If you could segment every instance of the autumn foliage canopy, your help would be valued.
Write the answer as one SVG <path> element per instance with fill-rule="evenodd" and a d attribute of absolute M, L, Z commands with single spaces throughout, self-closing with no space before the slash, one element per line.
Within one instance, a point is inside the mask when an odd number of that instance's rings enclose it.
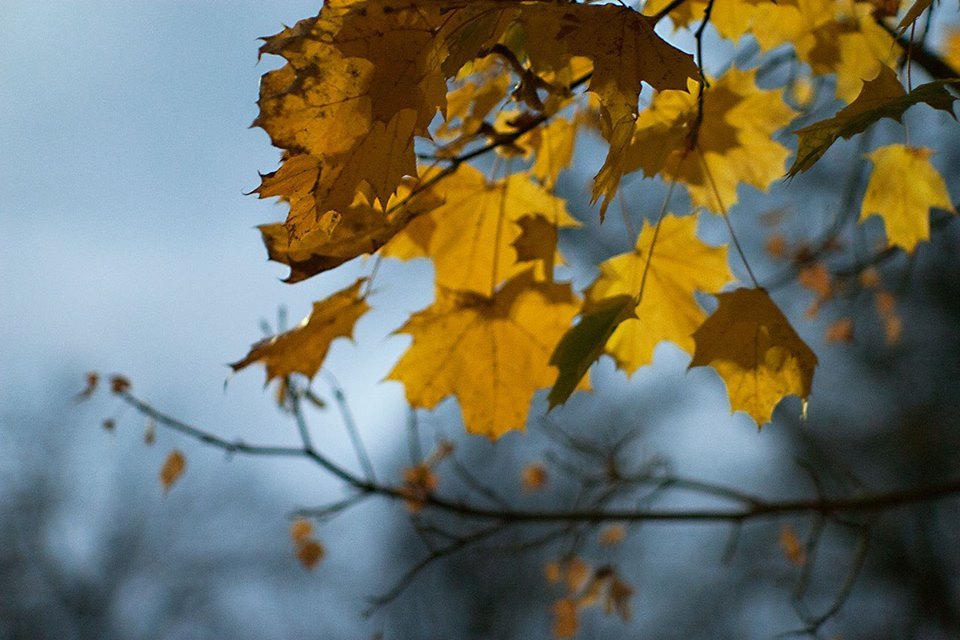
<path fill-rule="evenodd" d="M 951 113 L 955 97 L 946 56 L 926 68 L 933 80 L 916 86 L 901 64 L 914 51 L 908 36 L 931 2 L 796 0 L 650 1 L 637 6 L 503 0 L 328 0 L 318 14 L 265 39 L 260 54 L 280 56 L 285 64 L 262 77 L 257 121 L 283 153 L 279 169 L 263 176 L 256 194 L 288 203 L 287 220 L 259 227 L 270 258 L 289 267 L 288 283 L 301 282 L 361 256 L 400 260 L 428 258 L 435 268 L 435 301 L 395 329 L 413 340 L 387 377 L 403 384 L 411 406 L 430 409 L 452 394 L 459 403 L 467 431 L 495 438 L 525 426 L 534 394 L 548 388 L 551 408 L 589 385 L 587 371 L 605 353 L 628 375 L 651 362 L 655 346 L 668 340 L 691 355 L 690 367 L 712 367 L 725 382 L 732 410 L 746 412 L 762 427 L 784 396 L 809 397 L 817 359 L 751 271 L 734 232 L 742 189 L 766 190 L 810 169 L 836 141 L 860 135 L 882 118 L 900 119 L 914 104 Z M 557 245 L 561 231 L 581 225 L 553 190 L 580 140 L 597 134 L 606 144 L 589 196 L 602 223 L 626 176 L 661 180 L 670 187 L 662 208 L 637 232 L 631 251 L 603 261 L 596 280 L 580 293 L 559 276 L 565 263 Z M 942 178 L 930 161 L 936 150 L 893 143 L 869 152 L 870 178 L 859 208 L 861 220 L 881 216 L 889 249 L 911 252 L 930 235 L 930 208 L 954 210 Z M 269 379 L 318 373 L 332 340 L 351 335 L 354 323 L 376 303 L 370 279 L 362 279 L 316 304 L 300 326 L 256 344 L 234 369 L 263 362 Z M 715 76 L 705 74 L 703 39 L 709 24 L 714 37 L 756 49 L 753 68 L 727 62 Z M 729 245 L 713 246 L 697 237 L 698 216 L 722 216 L 730 232 Z M 761 82 L 755 63 L 787 52 L 790 72 Z M 689 197 L 687 211 L 672 210 L 680 189 Z M 817 265 L 793 255 L 802 274 Z M 708 313 L 702 293 L 716 298 Z M 738 281 L 729 263 L 747 276 Z"/>

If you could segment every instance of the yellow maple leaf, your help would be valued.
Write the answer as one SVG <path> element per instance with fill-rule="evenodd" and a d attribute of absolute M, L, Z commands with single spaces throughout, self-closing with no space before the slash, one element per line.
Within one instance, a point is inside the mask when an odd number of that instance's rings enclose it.
<path fill-rule="evenodd" d="M 494 56 L 488 56 L 469 65 L 474 75 L 446 95 L 446 120 L 437 130 L 434 137 L 445 139 L 461 136 L 466 137 L 477 133 L 492 110 L 503 103 L 513 82 L 509 72 L 501 65 L 492 63 L 500 59 Z"/>
<path fill-rule="evenodd" d="M 689 366 L 712 366 L 726 383 L 732 411 L 746 411 L 760 427 L 770 421 L 775 406 L 787 395 L 796 395 L 805 401 L 809 396 L 817 357 L 801 339 L 764 289 L 740 289 L 718 294 L 719 308 L 692 334 L 697 348 Z"/>
<path fill-rule="evenodd" d="M 491 297 L 439 287 L 434 305 L 413 315 L 399 331 L 411 335 L 414 341 L 387 377 L 404 384 L 408 401 L 412 406 L 431 409 L 449 395 L 455 395 L 459 401 L 467 431 L 495 439 L 514 429 L 524 429 L 531 401 L 536 390 L 550 385 L 555 372 L 548 362 L 554 347 L 578 310 L 577 301 L 568 284 L 537 283 L 529 270 L 514 277 Z"/>
<path fill-rule="evenodd" d="M 312 378 L 322 365 L 332 341 L 339 337 L 351 337 L 355 322 L 370 309 L 364 298 L 359 297 L 360 286 L 367 280 L 362 277 L 349 287 L 333 294 L 324 300 L 314 303 L 311 313 L 295 328 L 254 344 L 245 358 L 230 365 L 236 372 L 255 362 L 261 361 L 265 364 L 268 382 L 274 378 L 299 373 Z"/>
<path fill-rule="evenodd" d="M 690 92 L 664 91 L 656 96 L 648 109 L 641 113 L 630 145 L 625 152 L 625 171 L 641 169 L 647 177 L 663 175 L 686 185 L 694 204 L 718 213 L 737 202 L 737 186 L 747 184 L 763 191 L 781 177 L 789 150 L 774 139 L 774 133 L 789 124 L 796 113 L 784 102 L 783 89 L 764 90 L 755 85 L 756 70 L 742 71 L 734 67 L 710 84 L 703 97 L 703 115 L 696 138 L 699 155 L 687 149 L 688 137 L 697 120 L 699 87 L 691 83 Z"/>
<path fill-rule="evenodd" d="M 910 254 L 919 242 L 930 238 L 929 211 L 931 207 L 954 210 L 944 180 L 929 160 L 934 153 L 931 149 L 895 144 L 878 148 L 866 156 L 874 164 L 861 207 L 860 222 L 875 214 L 883 219 L 889 246 L 900 246 Z"/>
<path fill-rule="evenodd" d="M 670 341 L 691 354 L 694 350 L 693 333 L 707 316 L 695 298 L 696 291 L 711 293 L 719 291 L 735 278 L 727 265 L 727 247 L 711 247 L 696 238 L 696 216 L 679 217 L 667 214 L 663 219 L 658 233 L 653 225 L 645 222 L 633 252 L 613 257 L 600 265 L 600 276 L 586 292 L 587 304 L 594 304 L 600 300 L 624 294 L 638 297 L 651 245 L 656 239 L 643 287 L 643 296 L 635 308 L 636 317 L 623 320 L 607 342 L 606 350 L 629 375 L 652 361 L 654 348 L 662 341 Z"/>
<path fill-rule="evenodd" d="M 434 192 L 444 203 L 427 214 L 416 219 L 385 248 L 384 255 L 407 259 L 413 257 L 428 256 L 434 261 L 437 285 L 447 289 L 466 290 L 489 296 L 506 280 L 530 267 L 518 255 L 515 244 L 524 232 L 520 221 L 531 216 L 541 215 L 553 228 L 580 225 L 567 211 L 563 200 L 554 196 L 524 173 L 518 173 L 491 183 L 479 170 L 462 163 L 456 172 L 436 185 Z"/>
<path fill-rule="evenodd" d="M 529 214 L 520 218 L 517 223 L 521 230 L 520 234 L 512 244 L 516 252 L 518 262 L 527 262 L 538 261 L 542 264 L 546 280 L 552 280 L 555 260 L 557 256 L 557 227 L 541 214 Z"/>

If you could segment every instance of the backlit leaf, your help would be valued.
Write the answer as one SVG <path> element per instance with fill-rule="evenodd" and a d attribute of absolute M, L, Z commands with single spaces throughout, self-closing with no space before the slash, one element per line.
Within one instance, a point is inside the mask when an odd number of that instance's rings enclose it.
<path fill-rule="evenodd" d="M 762 89 L 755 86 L 756 70 L 742 71 L 733 66 L 705 91 L 702 104 L 703 114 L 696 136 L 697 151 L 688 148 L 700 108 L 697 96 L 700 87 L 691 82 L 690 91 L 665 91 L 658 94 L 638 119 L 632 141 L 625 152 L 626 171 L 642 170 L 646 176 L 662 176 L 686 185 L 694 204 L 718 213 L 738 202 L 737 189 L 742 183 L 763 191 L 780 178 L 789 153 L 788 149 L 774 139 L 775 132 L 787 126 L 796 114 L 784 102 L 783 89 Z"/>
<path fill-rule="evenodd" d="M 516 244 L 523 232 L 521 221 L 532 216 L 542 217 L 553 228 L 575 226 L 579 224 L 567 211 L 564 202 L 522 173 L 513 174 L 505 179 L 491 182 L 479 171 L 468 165 L 461 165 L 455 173 L 439 183 L 433 192 L 444 204 L 420 217 L 407 226 L 384 251 L 384 255 L 408 258 L 420 255 L 428 256 L 434 261 L 437 285 L 449 289 L 473 291 L 483 295 L 491 295 L 504 281 L 530 268 L 518 254 Z M 521 241 L 521 247 L 530 245 L 527 239 Z"/>
<path fill-rule="evenodd" d="M 312 378 L 322 365 L 332 341 L 340 337 L 352 337 L 353 328 L 357 320 L 370 309 L 365 300 L 359 296 L 360 288 L 366 280 L 361 278 L 351 286 L 333 294 L 324 300 L 314 303 L 312 312 L 295 328 L 254 344 L 246 357 L 230 365 L 236 372 L 255 362 L 262 361 L 266 367 L 268 382 L 274 378 L 297 373 Z"/>
<path fill-rule="evenodd" d="M 910 254 L 919 242 L 930 238 L 929 211 L 931 207 L 954 210 L 944 180 L 931 163 L 932 150 L 896 144 L 878 148 L 867 156 L 874 165 L 861 206 L 860 222 L 873 215 L 879 215 L 884 222 L 889 245 L 902 247 Z"/>
<path fill-rule="evenodd" d="M 514 429 L 524 429 L 531 401 L 536 390 L 550 385 L 555 374 L 549 363 L 550 354 L 578 310 L 577 300 L 568 285 L 535 282 L 532 274 L 528 271 L 513 278 L 491 297 L 439 287 L 434 305 L 413 315 L 400 330 L 413 336 L 413 343 L 387 377 L 405 384 L 407 401 L 415 407 L 432 408 L 449 395 L 457 396 L 467 431 L 495 439 Z"/>
<path fill-rule="evenodd" d="M 397 196 L 388 201 L 387 213 L 368 203 L 362 195 L 357 197 L 353 205 L 340 216 L 339 221 L 332 229 L 317 228 L 298 236 L 293 236 L 285 224 L 266 224 L 259 227 L 270 260 L 287 265 L 291 272 L 284 281 L 290 283 L 296 283 L 338 266 L 358 256 L 374 253 L 416 218 L 440 205 L 441 201 L 428 191 L 411 195 L 414 184 L 400 184 Z"/>
<path fill-rule="evenodd" d="M 719 308 L 692 334 L 697 347 L 689 367 L 712 366 L 726 383 L 732 411 L 745 411 L 761 426 L 770 421 L 775 406 L 787 395 L 796 395 L 805 401 L 809 396 L 817 357 L 798 335 L 764 289 L 742 289 L 718 294 Z"/>

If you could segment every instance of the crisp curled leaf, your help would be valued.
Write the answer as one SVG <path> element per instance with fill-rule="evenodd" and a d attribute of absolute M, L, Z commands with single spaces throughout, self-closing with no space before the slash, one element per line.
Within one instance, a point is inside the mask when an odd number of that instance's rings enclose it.
<path fill-rule="evenodd" d="M 414 341 L 387 377 L 404 384 L 408 401 L 415 407 L 432 408 L 449 395 L 455 395 L 461 407 L 467 431 L 495 439 L 514 429 L 524 429 L 532 397 L 536 391 L 551 384 L 555 372 L 549 364 L 550 354 L 578 310 L 577 300 L 568 285 L 536 282 L 528 270 L 513 278 L 492 296 L 439 288 L 433 305 L 413 315 L 399 331 L 410 334 Z"/>
<path fill-rule="evenodd" d="M 246 357 L 230 365 L 236 372 L 255 362 L 262 361 L 266 367 L 268 383 L 271 379 L 298 373 L 312 378 L 322 365 L 332 341 L 339 337 L 352 337 L 354 323 L 370 309 L 364 298 L 359 297 L 360 286 L 367 280 L 362 278 L 352 285 L 315 304 L 309 316 L 293 329 L 254 344 Z"/>
<path fill-rule="evenodd" d="M 317 228 L 299 236 L 292 235 L 286 225 L 277 223 L 261 225 L 259 229 L 270 260 L 287 265 L 291 271 L 284 282 L 296 283 L 338 266 L 358 256 L 374 253 L 419 216 L 439 206 L 443 203 L 429 191 L 411 195 L 414 183 L 401 183 L 396 197 L 388 201 L 386 211 L 382 211 L 361 195 L 356 198 L 353 205 L 340 216 L 332 229 Z"/>
<path fill-rule="evenodd" d="M 266 39 L 260 53 L 282 56 L 287 62 L 282 68 L 266 73 L 261 81 L 260 114 L 253 123 L 268 132 L 274 145 L 285 150 L 283 172 L 287 162 L 297 162 L 298 170 L 307 167 L 306 183 L 310 197 L 296 200 L 285 193 L 275 193 L 276 179 L 266 182 L 258 191 L 261 196 L 278 195 L 291 201 L 291 212 L 285 224 L 294 237 L 314 230 L 324 215 L 331 211 L 341 213 L 350 207 L 359 188 L 365 186 L 372 190 L 375 200 L 384 205 L 406 175 L 416 175 L 413 136 L 429 137 L 428 127 L 438 111 L 445 107 L 447 80 L 482 48 L 498 40 L 517 7 L 483 2 L 410 2 L 406 0 L 380 0 L 376 2 L 334 0 L 325 3 L 319 14 Z"/>
<path fill-rule="evenodd" d="M 609 338 L 621 323 L 631 318 L 636 318 L 634 310 L 636 303 L 632 295 L 619 295 L 592 303 L 588 301 L 577 324 L 565 333 L 551 356 L 550 363 L 560 370 L 548 397 L 550 407 L 565 403 L 592 364 L 600 357 Z"/>
<path fill-rule="evenodd" d="M 817 357 L 798 335 L 764 289 L 742 289 L 718 294 L 719 308 L 692 334 L 697 348 L 689 366 L 712 366 L 726 383 L 732 411 L 745 411 L 761 426 L 770 421 L 775 406 L 787 395 L 796 395 L 806 400 L 810 393 Z"/>
<path fill-rule="evenodd" d="M 873 215 L 879 215 L 884 222 L 889 245 L 902 247 L 908 252 L 912 252 L 918 243 L 930 238 L 929 211 L 931 207 L 954 210 L 943 178 L 931 164 L 930 159 L 933 154 L 932 149 L 911 147 L 897 144 L 878 148 L 867 156 L 874 165 L 862 204 L 860 215 L 860 222 Z"/>
<path fill-rule="evenodd" d="M 890 118 L 899 122 L 907 109 L 916 104 L 923 103 L 953 116 L 953 105 L 957 98 L 945 88 L 949 84 L 957 84 L 956 80 L 941 80 L 920 85 L 908 94 L 904 90 L 892 69 L 884 65 L 875 79 L 865 82 L 858 97 L 832 117 L 795 131 L 799 138 L 796 160 L 787 173 L 788 178 L 808 170 L 839 138 L 847 139 L 866 130 L 870 125 L 884 118 Z"/>

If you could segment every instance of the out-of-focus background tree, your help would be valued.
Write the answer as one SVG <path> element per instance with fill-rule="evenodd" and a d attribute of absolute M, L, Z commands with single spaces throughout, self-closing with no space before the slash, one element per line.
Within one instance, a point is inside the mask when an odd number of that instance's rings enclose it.
<path fill-rule="evenodd" d="M 143 443 L 144 418 L 110 400 L 76 404 L 86 370 L 120 370 L 131 377 L 139 397 L 231 439 L 296 444 L 296 432 L 253 372 L 227 379 L 227 368 L 259 334 L 257 322 L 282 304 L 294 320 L 305 315 L 311 301 L 348 283 L 363 267 L 293 287 L 278 282 L 283 270 L 266 264 L 255 226 L 271 214 L 273 205 L 243 196 L 277 160 L 263 132 L 251 130 L 258 78 L 272 61 L 256 62 L 256 39 L 317 10 L 305 2 L 245 3 L 61 3 L 6 0 L 0 7 L 0 77 L 7 89 L 0 105 L 0 218 L 3 224 L 0 289 L 0 638 L 356 638 L 475 638 L 548 637 L 552 608 L 564 589 L 546 580 L 545 566 L 574 554 L 597 566 L 610 564 L 634 590 L 628 623 L 593 608 L 581 617 L 580 637 L 767 637 L 802 626 L 800 612 L 823 613 L 836 602 L 863 540 L 868 552 L 844 605 L 822 631 L 842 637 L 946 638 L 960 635 L 957 500 L 946 499 L 827 526 L 817 547 L 803 603 L 793 597 L 800 574 L 778 542 L 785 524 L 803 540 L 816 524 L 804 517 L 732 525 L 648 523 L 627 528 L 625 540 L 611 547 L 598 541 L 604 527 L 555 528 L 557 536 L 531 549 L 524 542 L 552 532 L 549 527 L 512 529 L 424 570 L 396 599 L 362 618 L 368 597 L 387 592 L 427 550 L 408 513 L 396 504 L 367 503 L 317 530 L 328 555 L 312 574 L 298 564 L 287 534 L 291 512 L 340 497 L 340 486 L 305 462 L 231 457 L 160 429 L 152 446 Z M 495 444 L 463 436 L 455 404 L 418 416 L 419 440 L 426 451 L 441 438 L 455 441 L 457 461 L 517 505 L 567 507 L 584 498 L 574 470 L 601 472 L 594 448 L 607 452 L 629 435 L 617 458 L 637 467 L 667 463 L 677 473 L 772 497 L 816 496 L 812 467 L 827 493 L 922 486 L 956 478 L 960 395 L 960 245 L 956 223 L 948 223 L 910 260 L 900 257 L 880 266 L 881 277 L 894 293 L 903 328 L 899 343 L 889 346 L 869 295 L 831 303 L 816 320 L 796 323 L 822 359 L 807 423 L 799 420 L 799 403 L 786 402 L 761 435 L 743 416 L 727 417 L 720 383 L 704 371 L 685 372 L 686 359 L 668 346 L 658 350 L 656 365 L 627 380 L 605 360 L 594 374 L 596 392 L 544 417 L 542 398 L 528 435 L 512 434 Z M 384 339 L 383 328 L 430 301 L 429 271 L 414 263 L 383 265 L 383 310 L 358 325 L 356 345 L 336 344 L 328 364 L 345 390 L 378 471 L 396 479 L 409 464 L 407 416 L 399 385 L 378 383 L 402 348 L 404 339 Z M 823 225 L 836 204 L 824 189 L 859 155 L 854 143 L 777 204 L 806 210 L 797 227 Z M 611 222 L 568 237 L 567 252 L 588 251 L 592 262 L 627 248 Z M 332 458 L 347 460 L 354 454 L 335 410 L 312 414 L 315 438 Z M 561 190 L 583 221 L 597 216 L 583 206 L 583 190 L 595 161 L 588 144 L 580 152 L 590 166 L 565 176 Z M 187 453 L 188 471 L 166 495 L 156 478 L 163 458 L 174 447 Z M 654 211 L 663 188 L 636 182 L 626 189 L 634 216 Z M 854 320 L 854 344 L 828 346 L 821 337 L 829 322 L 842 315 Z M 544 463 L 550 478 L 541 492 L 524 491 L 520 475 L 530 463 Z M 811 294 L 789 286 L 775 295 L 799 319 Z M 945 135 L 941 119 L 914 119 L 916 143 Z M 768 232 L 757 215 L 745 238 L 756 251 Z M 445 489 L 469 491 L 444 467 Z M 742 207 L 768 211 L 773 205 L 749 196 Z M 656 504 L 689 507 L 693 499 L 679 495 Z M 768 277 L 779 265 L 756 254 Z M 587 285 L 593 274 L 573 273 L 577 285 Z M 941 165 L 956 168 L 959 159 L 948 153 Z"/>

